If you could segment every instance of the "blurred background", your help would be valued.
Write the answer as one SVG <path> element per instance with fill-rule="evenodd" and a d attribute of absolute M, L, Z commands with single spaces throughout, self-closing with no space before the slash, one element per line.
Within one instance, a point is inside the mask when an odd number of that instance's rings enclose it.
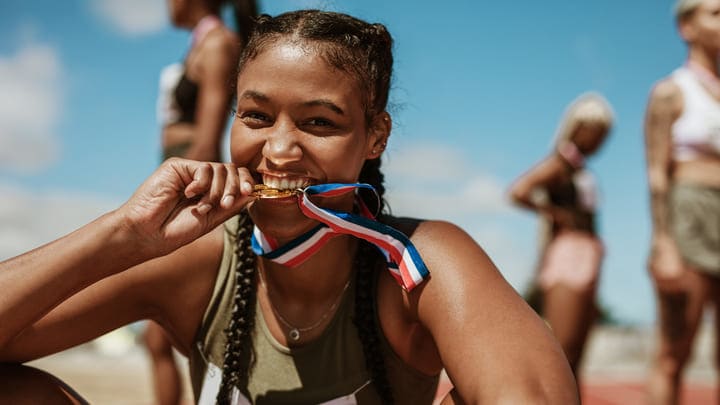
<path fill-rule="evenodd" d="M 602 193 L 599 228 L 607 249 L 599 296 L 606 324 L 614 325 L 605 344 L 592 341 L 588 369 L 636 353 L 642 361 L 653 341 L 654 299 L 645 267 L 650 228 L 642 128 L 646 101 L 653 83 L 684 62 L 686 48 L 677 35 L 671 11 L 673 0 L 560 0 L 513 2 L 458 0 L 450 2 L 362 0 L 260 0 L 261 11 L 270 14 L 307 7 L 340 11 L 386 25 L 395 38 L 395 70 L 391 111 L 395 123 L 385 160 L 389 205 L 398 214 L 450 220 L 462 226 L 483 246 L 511 284 L 522 293 L 533 275 L 537 249 L 537 217 L 510 206 L 505 194 L 511 181 L 548 153 L 564 107 L 583 91 L 594 90 L 605 95 L 614 108 L 617 123 L 606 145 L 589 165 L 597 175 Z M 28 0 L 0 2 L 0 261 L 61 236 L 123 202 L 160 162 L 159 127 L 154 116 L 160 68 L 183 59 L 190 35 L 170 26 L 164 0 Z M 628 340 L 630 346 L 611 346 Z"/>

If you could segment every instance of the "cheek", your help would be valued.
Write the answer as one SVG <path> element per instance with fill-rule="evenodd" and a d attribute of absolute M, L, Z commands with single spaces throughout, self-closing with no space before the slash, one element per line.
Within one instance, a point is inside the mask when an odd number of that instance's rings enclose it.
<path fill-rule="evenodd" d="M 232 162 L 241 167 L 246 167 L 259 152 L 262 148 L 262 141 L 259 137 L 254 137 L 247 133 L 246 128 L 242 127 L 240 123 L 234 122 L 231 130 L 230 149 L 230 154 Z"/>
<path fill-rule="evenodd" d="M 355 182 L 358 178 L 363 165 L 366 159 L 364 147 L 363 143 L 357 143 L 345 148 L 336 150 L 331 153 L 326 153 L 324 159 L 324 166 L 328 168 L 327 174 L 333 181 L 344 182 Z"/>

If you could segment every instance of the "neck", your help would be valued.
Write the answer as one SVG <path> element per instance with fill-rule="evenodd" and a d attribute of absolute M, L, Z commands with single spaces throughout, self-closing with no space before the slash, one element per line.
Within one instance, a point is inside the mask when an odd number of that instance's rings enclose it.
<path fill-rule="evenodd" d="M 716 52 L 711 52 L 706 49 L 696 46 L 690 48 L 688 56 L 688 63 L 691 63 L 706 70 L 714 76 L 718 78 L 718 56 Z"/>
<path fill-rule="evenodd" d="M 352 275 L 356 251 L 358 246 L 358 240 L 348 235 L 341 235 L 331 239 L 317 252 L 299 266 L 290 268 L 284 266 L 263 258 L 258 258 L 265 280 L 276 294 L 290 301 L 319 302 L 335 297 Z"/>

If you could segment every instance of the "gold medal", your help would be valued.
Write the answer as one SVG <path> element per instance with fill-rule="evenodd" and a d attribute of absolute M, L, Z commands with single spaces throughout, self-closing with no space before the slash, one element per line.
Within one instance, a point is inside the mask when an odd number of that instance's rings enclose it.
<path fill-rule="evenodd" d="M 299 194 L 302 191 L 299 189 L 280 189 L 270 188 L 263 184 L 256 184 L 254 187 L 253 196 L 259 198 L 284 198 Z"/>

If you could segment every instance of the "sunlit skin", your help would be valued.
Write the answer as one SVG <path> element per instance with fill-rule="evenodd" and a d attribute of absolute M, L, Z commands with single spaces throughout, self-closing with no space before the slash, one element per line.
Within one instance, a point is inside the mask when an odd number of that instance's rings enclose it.
<path fill-rule="evenodd" d="M 673 184 L 679 183 L 692 184 L 720 190 L 720 157 L 716 154 L 704 154 L 687 162 L 674 160 L 672 154 L 672 127 L 685 108 L 682 92 L 675 82 L 668 78 L 658 82 L 652 90 L 646 111 L 645 132 L 648 184 L 650 191 L 652 211 L 652 237 L 648 262 L 648 268 L 658 294 L 658 318 L 662 326 L 656 358 L 650 373 L 648 389 L 650 404 L 672 404 L 678 401 L 680 376 L 689 355 L 695 331 L 707 300 L 712 300 L 717 307 L 720 302 L 720 296 L 709 292 L 720 287 L 717 279 L 690 266 L 684 262 L 670 231 L 669 220 L 670 206 L 668 200 Z M 691 14 L 678 22 L 679 33 L 688 45 L 688 56 L 687 61 L 701 67 L 710 74 L 718 75 L 718 58 L 720 54 L 720 0 L 706 0 L 701 2 Z M 720 94 L 714 94 L 712 87 L 706 87 L 711 96 L 720 100 Z"/>

